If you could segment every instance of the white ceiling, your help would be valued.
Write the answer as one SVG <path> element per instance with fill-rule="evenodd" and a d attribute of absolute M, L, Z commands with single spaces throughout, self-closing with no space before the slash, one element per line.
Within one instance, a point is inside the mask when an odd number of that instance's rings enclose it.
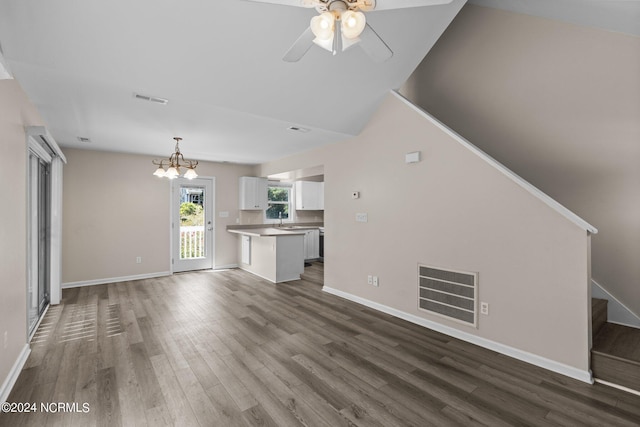
<path fill-rule="evenodd" d="M 447 5 L 372 12 L 366 14 L 369 23 L 394 51 L 392 60 L 376 64 L 357 47 L 334 57 L 330 53 L 314 46 L 298 63 L 286 63 L 280 58 L 306 28 L 316 10 L 236 0 L 199 1 L 195 0 L 171 1 L 164 0 L 58 1 L 25 0 L 0 2 L 0 43 L 9 68 L 40 111 L 56 141 L 63 146 L 167 156 L 173 149 L 173 136 L 184 137 L 181 147 L 187 158 L 257 164 L 357 135 L 389 89 L 401 87 L 466 1 L 456 0 Z M 158 105 L 133 98 L 135 93 L 169 99 L 168 105 Z M 287 130 L 292 124 L 311 129 L 307 134 Z M 90 137 L 91 143 L 81 143 L 77 137 Z"/>
<path fill-rule="evenodd" d="M 447 5 L 369 12 L 366 19 L 394 52 L 392 60 L 376 64 L 357 47 L 335 57 L 315 45 L 298 63 L 286 63 L 280 58 L 306 28 L 315 10 L 236 0 L 196 1 L 141 0 L 81 1 L 0 0 L 0 43 L 7 65 L 41 113 L 55 139 L 63 146 L 167 156 L 173 149 L 173 136 L 183 136 L 182 150 L 188 158 L 245 163 L 261 163 L 357 135 L 389 89 L 401 87 L 466 1 L 456 0 Z M 471 0 L 472 3 L 630 33 L 640 34 L 640 10 L 638 1 L 552 0 Z M 165 106 L 134 99 L 134 93 L 169 99 Z M 286 129 L 292 125 L 310 128 L 307 134 Z M 78 137 L 90 137 L 91 143 L 79 143 Z"/>

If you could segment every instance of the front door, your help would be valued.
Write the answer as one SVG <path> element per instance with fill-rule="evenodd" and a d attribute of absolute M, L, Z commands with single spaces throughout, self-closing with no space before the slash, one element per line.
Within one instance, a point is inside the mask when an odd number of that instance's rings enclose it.
<path fill-rule="evenodd" d="M 214 178 L 200 178 L 190 180 L 180 178 L 172 180 L 172 256 L 173 272 L 209 269 L 213 268 L 214 252 L 214 182 Z"/>

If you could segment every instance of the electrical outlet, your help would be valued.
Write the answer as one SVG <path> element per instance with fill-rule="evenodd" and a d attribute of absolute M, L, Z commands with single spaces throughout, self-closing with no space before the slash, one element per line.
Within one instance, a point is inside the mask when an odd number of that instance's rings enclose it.
<path fill-rule="evenodd" d="M 373 285 L 373 277 L 370 275 L 368 275 L 367 278 L 367 282 L 369 285 Z"/>
<path fill-rule="evenodd" d="M 489 303 L 485 302 L 481 302 L 480 304 L 480 308 L 481 314 L 485 315 L 489 315 Z"/>
<path fill-rule="evenodd" d="M 6 349 L 8 345 L 8 331 L 5 331 L 4 333 L 3 344 L 3 348 Z"/>
<path fill-rule="evenodd" d="M 378 276 L 373 276 L 373 286 L 378 287 L 379 285 L 379 281 Z"/>
<path fill-rule="evenodd" d="M 137 264 L 141 264 L 142 263 L 142 259 L 139 255 L 137 258 L 136 256 L 136 262 Z"/>
<path fill-rule="evenodd" d="M 368 217 L 367 213 L 356 213 L 355 216 L 355 221 L 364 223 L 368 222 Z"/>

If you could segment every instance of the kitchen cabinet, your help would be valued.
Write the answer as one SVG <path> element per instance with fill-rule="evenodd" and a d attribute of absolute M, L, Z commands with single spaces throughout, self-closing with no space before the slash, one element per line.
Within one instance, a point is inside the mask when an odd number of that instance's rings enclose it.
<path fill-rule="evenodd" d="M 295 194 L 296 210 L 324 210 L 324 183 L 322 182 L 297 181 L 295 184 Z"/>
<path fill-rule="evenodd" d="M 304 259 L 309 260 L 318 259 L 320 256 L 319 252 L 319 248 L 320 234 L 319 229 L 314 229 L 312 230 L 306 230 L 304 238 Z"/>
<path fill-rule="evenodd" d="M 262 210 L 267 209 L 267 200 L 268 182 L 266 178 L 250 177 L 239 177 L 239 210 Z"/>
<path fill-rule="evenodd" d="M 275 283 L 298 280 L 304 271 L 304 239 L 305 231 L 299 230 L 284 230 L 276 228 L 254 228 L 250 229 L 232 229 L 227 232 L 238 234 L 241 240 L 239 268 Z"/>

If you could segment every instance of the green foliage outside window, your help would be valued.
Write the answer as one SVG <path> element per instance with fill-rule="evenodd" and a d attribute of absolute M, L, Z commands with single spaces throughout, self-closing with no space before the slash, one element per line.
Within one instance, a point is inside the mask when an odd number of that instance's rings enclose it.
<path fill-rule="evenodd" d="M 183 202 L 180 207 L 180 215 L 181 225 L 186 226 L 199 226 L 204 225 L 204 213 L 203 206 L 201 205 L 189 202 Z"/>
<path fill-rule="evenodd" d="M 268 189 L 268 207 L 266 211 L 266 219 L 279 219 L 280 217 L 285 220 L 289 218 L 289 201 L 290 189 L 282 187 L 270 187 Z"/>

